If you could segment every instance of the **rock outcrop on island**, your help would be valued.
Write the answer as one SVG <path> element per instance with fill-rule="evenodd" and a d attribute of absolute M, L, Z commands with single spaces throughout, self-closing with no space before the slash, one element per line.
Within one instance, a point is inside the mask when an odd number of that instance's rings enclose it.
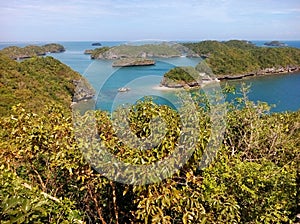
<path fill-rule="evenodd" d="M 90 54 L 91 55 L 91 59 L 98 59 L 99 55 L 101 55 L 110 50 L 112 48 L 108 47 L 100 47 L 102 48 L 97 48 L 93 50 L 86 50 L 85 52 L 86 54 Z"/>
<path fill-rule="evenodd" d="M 155 65 L 155 60 L 143 58 L 123 58 L 125 59 L 120 59 L 113 62 L 112 66 L 115 67 L 122 67 L 139 66 L 146 66 Z"/>
<path fill-rule="evenodd" d="M 94 50 L 92 49 L 88 49 L 84 51 L 84 54 L 88 54 L 91 55 L 92 54 Z"/>
<path fill-rule="evenodd" d="M 75 87 L 75 91 L 73 97 L 72 102 L 76 102 L 75 103 L 85 100 L 92 99 L 95 95 L 95 91 L 91 86 L 85 79 L 81 78 L 82 79 L 74 80 L 73 79 L 73 83 Z"/>
<path fill-rule="evenodd" d="M 60 53 L 65 51 L 65 47 L 59 44 L 51 43 L 52 44 L 48 44 L 41 46 L 31 45 L 21 48 L 22 47 L 13 46 L 7 47 L 1 50 L 0 52 L 6 55 L 12 59 L 16 60 L 29 58 L 37 56 L 43 56 L 47 54 L 48 53 Z"/>

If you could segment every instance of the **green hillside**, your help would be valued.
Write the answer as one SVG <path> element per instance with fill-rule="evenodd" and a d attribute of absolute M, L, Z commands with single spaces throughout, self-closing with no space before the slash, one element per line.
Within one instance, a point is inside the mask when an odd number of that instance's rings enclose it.
<path fill-rule="evenodd" d="M 0 53 L 0 112 L 1 116 L 9 114 L 12 106 L 21 103 L 25 108 L 35 112 L 37 112 L 47 104 L 54 104 L 63 106 L 63 108 L 68 109 L 74 94 L 75 86 L 72 80 L 80 80 L 81 78 L 80 74 L 72 70 L 67 66 L 52 57 L 43 57 L 27 59 L 21 62 L 17 62 Z"/>

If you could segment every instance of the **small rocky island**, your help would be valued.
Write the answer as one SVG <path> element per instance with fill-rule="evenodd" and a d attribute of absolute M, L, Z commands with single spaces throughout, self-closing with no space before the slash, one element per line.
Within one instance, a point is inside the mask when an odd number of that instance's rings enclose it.
<path fill-rule="evenodd" d="M 265 46 L 279 47 L 283 47 L 288 46 L 287 44 L 279 41 L 272 41 L 264 43 Z"/>
<path fill-rule="evenodd" d="M 161 82 L 161 85 L 170 88 L 186 88 L 197 87 L 201 86 L 202 82 L 202 79 L 201 74 L 192 67 L 188 66 L 190 67 L 176 67 L 170 70 L 166 73 L 165 73 Z"/>
<path fill-rule="evenodd" d="M 92 43 L 92 46 L 101 46 L 103 45 L 99 42 L 94 42 L 96 43 Z"/>
<path fill-rule="evenodd" d="M 47 44 L 42 46 L 32 45 L 27 46 L 22 48 L 20 47 L 14 46 L 10 46 L 3 49 L 0 52 L 6 55 L 12 59 L 16 60 L 30 58 L 38 56 L 43 56 L 47 54 L 48 53 L 60 53 L 65 51 L 65 47 L 59 44 L 51 43 L 52 44 Z"/>
<path fill-rule="evenodd" d="M 72 105 L 74 105 L 74 103 L 78 103 L 78 102 L 86 100 L 91 99 L 95 96 L 95 91 L 91 86 L 86 79 L 82 78 L 80 79 L 73 80 L 73 83 L 75 87 L 75 89 L 72 101 Z"/>
<path fill-rule="evenodd" d="M 155 65 L 155 60 L 144 58 L 125 58 L 123 59 L 119 59 L 113 62 L 112 66 L 115 67 L 122 67 L 139 66 L 146 66 Z"/>

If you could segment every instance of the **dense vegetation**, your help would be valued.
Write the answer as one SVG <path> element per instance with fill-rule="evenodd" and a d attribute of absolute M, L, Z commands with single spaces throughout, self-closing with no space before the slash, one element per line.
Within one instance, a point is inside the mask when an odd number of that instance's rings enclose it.
<path fill-rule="evenodd" d="M 267 68 L 274 68 L 293 66 L 300 66 L 300 49 L 288 47 L 280 48 L 257 47 L 250 42 L 246 41 L 231 40 L 226 42 L 210 41 L 205 41 L 197 43 L 188 43 L 184 45 L 200 55 L 207 58 L 206 61 L 208 65 L 216 75 L 232 75 L 250 73 L 254 73 Z"/>
<path fill-rule="evenodd" d="M 47 53 L 59 53 L 65 51 L 65 49 L 62 45 L 53 43 L 51 44 L 47 44 L 42 46 L 30 45 L 23 48 L 15 46 L 13 46 L 7 47 L 1 50 L 0 53 L 4 54 L 13 59 L 19 59 L 30 58 L 32 57 L 45 55 Z"/>
<path fill-rule="evenodd" d="M 8 114 L 12 106 L 17 104 L 22 103 L 26 109 L 30 109 L 34 112 L 38 112 L 46 104 L 59 104 L 63 106 L 67 112 L 69 110 L 69 106 L 72 100 L 72 96 L 76 90 L 73 81 L 81 79 L 80 74 L 75 72 L 68 67 L 52 57 L 45 57 L 33 58 L 19 62 L 13 61 L 4 55 L 0 54 L 0 115 L 3 116 Z"/>
<path fill-rule="evenodd" d="M 3 115 L 0 119 L 0 223 L 179 223 L 291 223 L 300 211 L 300 176 L 299 172 L 300 124 L 300 112 L 273 114 L 269 114 L 269 108 L 265 103 L 254 104 L 247 99 L 247 89 L 243 90 L 236 103 L 227 105 L 228 111 L 226 118 L 227 125 L 225 137 L 214 161 L 206 169 L 199 169 L 199 162 L 211 136 L 211 124 L 208 112 L 210 107 L 204 95 L 195 95 L 195 102 L 201 103 L 202 107 L 196 105 L 200 131 L 193 155 L 183 167 L 171 177 L 159 183 L 137 186 L 122 184 L 112 181 L 99 174 L 86 162 L 81 152 L 82 146 L 76 141 L 72 119 L 66 111 L 69 107 L 73 91 L 62 91 L 57 98 L 52 98 L 58 90 L 51 87 L 58 78 L 61 88 L 67 83 L 61 76 L 73 77 L 68 68 L 52 58 L 35 58 L 21 63 L 17 63 L 1 55 L 1 76 L 5 83 L 1 80 L 1 103 L 4 93 L 13 93 L 18 90 L 11 83 L 18 84 L 16 77 L 21 79 L 23 74 L 27 89 L 31 92 L 40 84 L 46 89 L 49 99 L 39 91 L 34 94 L 35 99 L 41 97 L 43 101 L 37 100 L 28 105 L 27 101 L 22 101 L 22 105 L 13 106 L 10 112 L 4 106 L 0 108 Z M 135 164 L 148 164 L 165 157 L 171 153 L 177 145 L 181 128 L 179 115 L 167 106 L 158 106 L 150 100 L 138 103 L 131 108 L 128 118 L 131 130 L 139 137 L 149 136 L 150 119 L 158 116 L 163 118 L 167 125 L 167 133 L 161 143 L 150 150 L 142 150 L 128 147 L 117 138 L 108 114 L 101 111 L 95 112 L 98 134 L 108 148 L 123 161 Z M 82 116 L 82 121 L 86 120 L 93 112 L 89 112 Z M 18 98 L 14 96 L 8 105 L 16 104 Z M 35 81 L 42 79 L 40 74 L 45 74 L 45 79 L 42 83 Z"/>

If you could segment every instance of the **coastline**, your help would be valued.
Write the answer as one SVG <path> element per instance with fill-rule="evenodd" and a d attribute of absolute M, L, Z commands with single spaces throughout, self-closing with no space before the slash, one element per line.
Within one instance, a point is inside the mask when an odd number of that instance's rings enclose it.
<path fill-rule="evenodd" d="M 173 88 L 160 85 L 156 85 L 152 87 L 153 90 L 168 91 L 176 91 L 184 89 L 182 88 Z"/>
<path fill-rule="evenodd" d="M 228 75 L 222 75 L 218 77 L 218 80 L 222 81 L 225 80 L 225 81 L 232 80 L 237 80 L 246 78 L 259 77 L 266 76 L 279 75 L 292 74 L 300 72 L 300 66 L 290 66 L 292 67 L 288 67 L 284 68 L 282 67 L 278 69 L 272 68 L 268 68 L 254 72 L 244 73 L 246 74 Z"/>
<path fill-rule="evenodd" d="M 161 85 L 156 85 L 151 88 L 155 90 L 166 91 L 171 91 L 188 90 L 200 88 L 202 88 L 205 86 L 210 85 L 221 82 L 231 81 L 244 80 L 248 80 L 254 78 L 271 76 L 284 75 L 296 74 L 300 73 L 300 66 L 296 66 L 298 68 L 292 71 L 272 72 L 268 72 L 262 73 L 261 71 L 256 73 L 250 73 L 238 75 L 226 75 L 219 77 L 214 80 L 209 80 L 202 81 L 201 85 L 192 87 L 169 87 Z"/>

